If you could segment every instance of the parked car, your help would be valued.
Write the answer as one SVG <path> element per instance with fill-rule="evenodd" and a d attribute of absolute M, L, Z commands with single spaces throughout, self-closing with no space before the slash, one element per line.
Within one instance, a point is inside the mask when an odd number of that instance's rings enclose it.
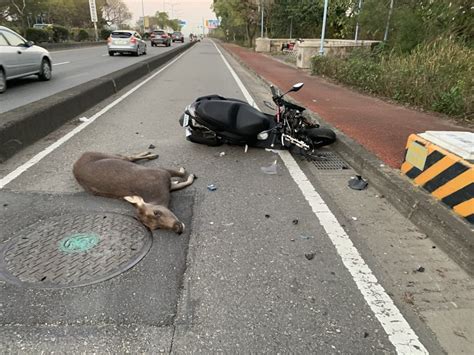
<path fill-rule="evenodd" d="M 147 45 L 138 32 L 131 30 L 116 30 L 111 33 L 108 39 L 108 52 L 110 56 L 114 56 L 116 52 L 121 54 L 126 53 L 130 53 L 133 55 L 138 56 L 141 54 L 146 55 L 147 51 Z"/>
<path fill-rule="evenodd" d="M 183 36 L 182 32 L 176 31 L 172 34 L 172 38 L 173 42 L 177 42 L 178 41 L 182 43 L 184 43 L 184 34 Z"/>
<path fill-rule="evenodd" d="M 166 31 L 162 30 L 155 30 L 150 33 L 150 38 L 151 44 L 152 46 L 156 46 L 160 44 L 168 47 L 171 46 L 172 41 L 171 37 Z"/>
<path fill-rule="evenodd" d="M 6 92 L 7 86 L 7 81 L 13 79 L 33 75 L 38 75 L 39 79 L 45 81 L 50 80 L 52 76 L 52 61 L 49 52 L 44 48 L 34 45 L 34 42 L 28 41 L 15 32 L 4 26 L 0 26 L 0 93 Z"/>

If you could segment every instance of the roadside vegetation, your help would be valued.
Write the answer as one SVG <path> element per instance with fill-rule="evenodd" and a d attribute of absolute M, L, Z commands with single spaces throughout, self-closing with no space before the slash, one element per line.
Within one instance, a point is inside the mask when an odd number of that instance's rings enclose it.
<path fill-rule="evenodd" d="M 407 104 L 461 118 L 474 123 L 474 8 L 470 0 L 393 0 L 393 6 L 390 10 L 390 0 L 362 0 L 362 10 L 358 10 L 359 0 L 330 0 L 326 38 L 354 40 L 357 23 L 358 27 L 358 40 L 380 40 L 380 44 L 368 51 L 356 50 L 341 58 L 318 56 L 313 59 L 313 74 L 323 75 L 374 94 L 382 96 Z M 264 1 L 264 35 L 273 38 L 304 38 L 319 38 L 321 33 L 324 0 L 306 1 L 281 0 L 277 1 Z M 252 46 L 256 36 L 260 36 L 260 9 L 255 1 L 214 0 L 214 9 L 221 18 L 221 27 L 213 34 L 225 40 Z"/>

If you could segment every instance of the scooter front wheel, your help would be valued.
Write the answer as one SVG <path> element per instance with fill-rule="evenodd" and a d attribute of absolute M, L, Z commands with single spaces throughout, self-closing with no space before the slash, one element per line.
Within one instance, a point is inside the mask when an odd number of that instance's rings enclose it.
<path fill-rule="evenodd" d="M 331 129 L 323 128 L 310 128 L 305 131 L 306 136 L 311 140 L 313 144 L 313 148 L 318 148 L 334 143 L 336 139 L 336 135 Z"/>

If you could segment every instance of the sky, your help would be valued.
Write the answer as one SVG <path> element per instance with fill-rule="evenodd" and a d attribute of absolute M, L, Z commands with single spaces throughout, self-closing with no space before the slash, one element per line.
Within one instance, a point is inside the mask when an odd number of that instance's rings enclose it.
<path fill-rule="evenodd" d="M 132 23 L 134 24 L 142 14 L 142 1 L 143 2 L 145 16 L 155 15 L 156 11 L 163 11 L 163 4 L 166 12 L 172 17 L 187 21 L 187 25 L 183 27 L 182 31 L 185 35 L 189 35 L 189 33 L 202 33 L 202 27 L 197 27 L 202 25 L 203 20 L 217 18 L 211 9 L 212 0 L 128 0 L 123 0 L 132 14 Z"/>

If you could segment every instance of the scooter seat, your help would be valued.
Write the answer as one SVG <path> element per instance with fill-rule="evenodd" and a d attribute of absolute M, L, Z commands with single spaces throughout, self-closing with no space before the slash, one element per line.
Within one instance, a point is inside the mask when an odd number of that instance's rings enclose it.
<path fill-rule="evenodd" d="M 223 101 L 211 100 L 200 102 L 196 109 L 197 115 L 212 129 L 218 131 L 225 131 L 245 136 L 254 136 L 261 132 L 270 128 L 270 119 L 264 114 L 249 105 L 245 103 L 233 101 Z"/>

